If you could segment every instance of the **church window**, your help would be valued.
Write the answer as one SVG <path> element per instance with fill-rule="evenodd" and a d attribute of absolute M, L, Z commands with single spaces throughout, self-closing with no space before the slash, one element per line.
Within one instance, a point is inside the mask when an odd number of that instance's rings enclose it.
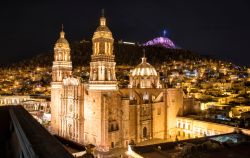
<path fill-rule="evenodd" d="M 111 53 L 111 46 L 109 42 L 108 44 L 108 50 L 109 56 Z"/>
<path fill-rule="evenodd" d="M 161 115 L 161 108 L 158 108 L 157 111 L 157 115 Z"/>
<path fill-rule="evenodd" d="M 94 43 L 94 48 L 95 46 L 94 50 L 95 55 L 96 53 L 96 43 Z"/>
<path fill-rule="evenodd" d="M 149 100 L 149 94 L 146 92 L 143 96 L 143 100 Z"/>
<path fill-rule="evenodd" d="M 68 125 L 68 128 L 69 132 L 68 130 L 69 134 L 70 138 L 72 135 L 72 125 L 70 125 L 72 124 Z"/>
<path fill-rule="evenodd" d="M 114 131 L 114 126 L 115 125 L 111 124 L 111 131 Z"/>
<path fill-rule="evenodd" d="M 105 42 L 105 54 L 107 54 L 107 42 Z"/>
<path fill-rule="evenodd" d="M 147 128 L 145 126 L 143 129 L 143 137 L 146 138 L 147 136 Z"/>
<path fill-rule="evenodd" d="M 99 42 L 97 42 L 97 53 L 99 53 Z"/>

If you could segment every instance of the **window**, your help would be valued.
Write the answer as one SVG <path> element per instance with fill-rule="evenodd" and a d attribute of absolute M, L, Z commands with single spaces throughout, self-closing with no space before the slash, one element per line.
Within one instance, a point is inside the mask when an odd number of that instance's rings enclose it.
<path fill-rule="evenodd" d="M 114 131 L 114 126 L 115 125 L 111 124 L 111 131 Z"/>
<path fill-rule="evenodd" d="M 147 136 L 147 128 L 145 126 L 143 129 L 143 137 L 146 138 Z"/>
<path fill-rule="evenodd" d="M 73 135 L 72 130 L 72 125 L 70 123 L 68 126 L 68 132 L 70 137 L 72 137 L 72 133 Z"/>
<path fill-rule="evenodd" d="M 158 108 L 157 111 L 157 115 L 161 115 L 161 108 Z"/>
<path fill-rule="evenodd" d="M 146 92 L 143 96 L 143 100 L 146 101 L 144 100 L 149 100 L 149 94 Z"/>

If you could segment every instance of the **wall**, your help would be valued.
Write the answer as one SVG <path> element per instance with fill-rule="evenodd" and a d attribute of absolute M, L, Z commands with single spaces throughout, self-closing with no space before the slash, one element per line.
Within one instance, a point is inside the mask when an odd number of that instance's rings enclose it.
<path fill-rule="evenodd" d="M 235 127 L 225 125 L 216 123 L 203 121 L 185 117 L 177 117 L 176 126 L 176 133 L 175 133 L 179 139 L 184 139 L 200 137 L 216 135 L 221 134 L 230 133 L 234 131 L 235 129 Z"/>
<path fill-rule="evenodd" d="M 153 138 L 157 138 L 164 139 L 165 135 L 166 126 L 166 122 L 165 117 L 166 119 L 165 107 L 165 103 L 163 102 L 159 102 L 157 103 L 153 103 L 153 116 L 152 114 L 153 118 Z"/>
<path fill-rule="evenodd" d="M 102 103 L 102 96 L 101 92 L 97 92 L 85 91 L 84 102 L 84 141 L 87 145 L 87 143 L 91 143 L 97 146 L 101 146 L 101 141 L 102 143 L 101 136 L 101 128 L 102 130 L 101 123 L 101 117 L 102 107 L 101 109 Z"/>
<path fill-rule="evenodd" d="M 174 133 L 176 126 L 176 117 L 183 114 L 183 93 L 182 89 L 170 88 L 172 89 L 168 89 L 164 92 L 166 93 L 165 97 L 167 105 L 166 104 L 167 108 L 166 116 L 167 124 L 167 138 L 170 138 Z"/>

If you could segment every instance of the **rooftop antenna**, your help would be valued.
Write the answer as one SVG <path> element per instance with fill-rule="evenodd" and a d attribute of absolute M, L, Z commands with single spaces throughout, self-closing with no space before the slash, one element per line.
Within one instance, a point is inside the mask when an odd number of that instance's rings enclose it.
<path fill-rule="evenodd" d="M 142 63 L 145 63 L 146 61 L 145 52 L 145 48 L 143 48 L 143 52 Z"/>

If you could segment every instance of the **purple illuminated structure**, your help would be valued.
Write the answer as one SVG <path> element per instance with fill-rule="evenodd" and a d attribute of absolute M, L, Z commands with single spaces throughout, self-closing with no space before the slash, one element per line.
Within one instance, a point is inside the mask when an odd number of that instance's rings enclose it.
<path fill-rule="evenodd" d="M 145 46 L 162 46 L 162 47 L 175 49 L 176 47 L 172 41 L 168 38 L 164 37 L 156 37 L 158 38 L 154 38 L 154 39 L 149 41 L 142 45 Z"/>

